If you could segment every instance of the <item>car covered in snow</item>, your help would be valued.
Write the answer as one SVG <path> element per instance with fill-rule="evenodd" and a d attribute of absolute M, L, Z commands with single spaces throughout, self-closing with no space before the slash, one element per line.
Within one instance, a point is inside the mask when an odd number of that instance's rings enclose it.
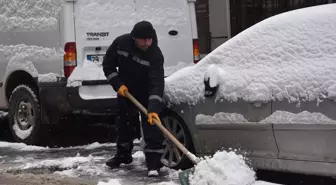
<path fill-rule="evenodd" d="M 166 76 L 177 66 L 183 66 L 193 64 L 199 60 L 195 6 L 195 0 L 171 0 L 167 1 L 147 0 L 41 0 L 37 1 L 23 0 L 14 0 L 12 1 L 1 1 L 0 28 L 0 109 L 9 112 L 9 126 L 16 141 L 28 144 L 39 144 L 42 139 L 42 134 L 47 134 L 49 126 L 62 122 L 61 118 L 67 118 L 73 114 L 93 116 L 110 115 L 114 116 L 117 111 L 116 93 L 108 83 L 103 73 L 101 64 L 106 51 L 116 37 L 131 31 L 135 23 L 144 20 L 150 21 L 156 30 L 160 46 L 165 59 Z"/>
<path fill-rule="evenodd" d="M 180 70 L 166 78 L 165 99 L 174 115 L 163 118 L 166 126 L 185 146 L 198 155 L 211 155 L 220 150 L 234 150 L 247 156 L 251 161 L 252 166 L 261 169 L 331 176 L 336 176 L 336 151 L 334 143 L 336 139 L 336 39 L 336 4 L 329 4 L 290 11 L 271 17 L 260 22 L 247 29 L 220 46 L 195 65 Z M 164 154 L 166 165 L 174 167 L 188 167 L 188 159 L 177 149 L 171 143 Z"/>

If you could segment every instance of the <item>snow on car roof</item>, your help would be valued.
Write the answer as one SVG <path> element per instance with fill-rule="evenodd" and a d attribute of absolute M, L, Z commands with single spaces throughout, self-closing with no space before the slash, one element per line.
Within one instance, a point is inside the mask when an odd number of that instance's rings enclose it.
<path fill-rule="evenodd" d="M 203 99 L 204 99 L 204 85 L 203 80 L 208 67 L 212 66 L 211 74 L 206 74 L 213 77 L 217 75 L 219 87 L 216 99 L 223 98 L 233 101 L 240 99 L 247 101 L 261 101 L 280 100 L 287 99 L 293 102 L 304 100 L 318 100 L 324 97 L 332 97 L 336 95 L 336 14 L 336 4 L 324 5 L 306 8 L 283 13 L 266 19 L 247 29 L 220 46 L 204 58 L 197 64 L 193 66 L 181 69 L 166 79 L 165 96 L 170 102 L 178 104 L 183 102 L 194 104 Z"/>

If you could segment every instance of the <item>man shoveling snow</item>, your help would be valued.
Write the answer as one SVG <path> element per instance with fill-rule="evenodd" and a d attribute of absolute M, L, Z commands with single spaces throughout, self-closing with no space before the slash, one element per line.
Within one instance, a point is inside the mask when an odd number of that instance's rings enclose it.
<path fill-rule="evenodd" d="M 135 133 L 139 125 L 136 120 L 139 120 L 138 111 L 136 107 L 125 97 L 129 90 L 144 106 L 148 107 L 148 115 L 141 114 L 144 137 L 146 145 L 144 150 L 146 158 L 146 163 L 148 170 L 148 176 L 158 176 L 162 165 L 160 160 L 164 149 L 163 143 L 164 139 L 163 135 L 153 123 L 153 119 L 160 120 L 158 114 L 160 112 L 164 86 L 164 72 L 163 65 L 164 59 L 161 51 L 157 44 L 157 36 L 152 24 L 146 21 L 141 21 L 135 25 L 131 33 L 123 35 L 115 39 L 115 40 L 109 48 L 103 61 L 103 70 L 107 79 L 115 91 L 118 92 L 118 106 L 119 104 L 118 123 L 117 153 L 113 158 L 106 162 L 106 165 L 112 168 L 118 168 L 122 163 L 129 164 L 133 161 L 131 154 L 133 147 L 133 142 Z"/>

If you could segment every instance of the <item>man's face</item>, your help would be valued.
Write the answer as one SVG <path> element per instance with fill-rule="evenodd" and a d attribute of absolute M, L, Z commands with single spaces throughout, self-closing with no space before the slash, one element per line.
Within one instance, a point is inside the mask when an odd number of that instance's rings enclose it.
<path fill-rule="evenodd" d="M 135 41 L 137 47 L 142 50 L 145 51 L 152 45 L 152 38 L 136 38 Z"/>

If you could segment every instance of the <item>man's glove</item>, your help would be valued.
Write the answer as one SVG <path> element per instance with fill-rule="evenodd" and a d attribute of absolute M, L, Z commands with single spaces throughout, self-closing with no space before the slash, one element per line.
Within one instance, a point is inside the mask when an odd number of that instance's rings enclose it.
<path fill-rule="evenodd" d="M 148 121 L 151 125 L 155 125 L 154 120 L 152 119 L 156 119 L 158 122 L 159 123 L 161 124 L 161 121 L 157 113 L 148 113 Z"/>
<path fill-rule="evenodd" d="M 122 85 L 118 90 L 118 94 L 122 96 L 126 97 L 126 93 L 128 90 L 128 88 L 124 85 Z"/>

